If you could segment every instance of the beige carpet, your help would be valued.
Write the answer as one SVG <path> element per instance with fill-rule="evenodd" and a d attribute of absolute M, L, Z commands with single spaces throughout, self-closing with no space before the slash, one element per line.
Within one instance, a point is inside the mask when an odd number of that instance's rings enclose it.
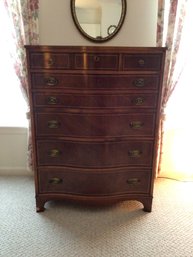
<path fill-rule="evenodd" d="M 36 213 L 35 208 L 33 179 L 30 177 L 22 177 L 0 176 L 0 256 L 3 257 L 105 257 L 193 257 L 193 182 L 181 182 L 164 179 L 157 179 L 155 187 L 155 191 L 153 205 L 153 210 L 150 214 L 142 211 L 142 205 L 136 201 L 126 202 L 107 208 L 92 208 L 76 206 L 59 202 L 51 202 L 46 205 L 47 210 L 43 213 Z"/>

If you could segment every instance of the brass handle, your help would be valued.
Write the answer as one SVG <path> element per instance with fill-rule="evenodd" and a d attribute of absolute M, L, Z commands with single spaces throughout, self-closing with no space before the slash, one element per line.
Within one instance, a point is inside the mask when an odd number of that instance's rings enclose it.
<path fill-rule="evenodd" d="M 48 128 L 53 129 L 59 128 L 60 124 L 57 120 L 51 120 L 49 121 L 48 122 Z"/>
<path fill-rule="evenodd" d="M 140 179 L 136 178 L 130 178 L 132 179 L 128 179 L 127 182 L 126 180 L 127 184 L 131 185 L 135 185 L 140 183 Z"/>
<path fill-rule="evenodd" d="M 130 122 L 130 127 L 133 129 L 139 129 L 143 127 L 144 125 L 144 123 L 140 121 L 133 121 L 135 122 Z"/>
<path fill-rule="evenodd" d="M 94 56 L 94 60 L 95 62 L 99 62 L 100 61 L 100 57 L 98 56 Z"/>
<path fill-rule="evenodd" d="M 57 149 L 53 149 L 49 151 L 49 157 L 50 157 L 54 158 L 59 156 L 61 154 L 60 150 Z"/>
<path fill-rule="evenodd" d="M 138 62 L 139 66 L 142 67 L 145 65 L 145 60 L 143 59 L 139 59 Z"/>
<path fill-rule="evenodd" d="M 51 66 L 54 64 L 54 61 L 51 57 L 48 61 L 48 65 Z"/>
<path fill-rule="evenodd" d="M 58 84 L 58 80 L 54 77 L 48 77 L 44 79 L 46 85 L 49 86 L 56 86 Z"/>
<path fill-rule="evenodd" d="M 47 99 L 47 103 L 51 105 L 54 105 L 58 103 L 58 101 L 57 97 L 51 96 L 50 95 Z"/>
<path fill-rule="evenodd" d="M 64 181 L 60 178 L 54 177 L 50 179 L 49 178 L 49 183 L 52 184 L 60 184 Z"/>
<path fill-rule="evenodd" d="M 135 101 L 133 101 L 135 105 L 143 105 L 145 100 L 143 97 L 138 97 L 133 100 Z"/>
<path fill-rule="evenodd" d="M 142 157 L 141 156 L 142 152 L 140 150 L 134 149 L 136 150 L 130 150 L 128 154 L 129 154 L 129 157 L 136 158 Z"/>
<path fill-rule="evenodd" d="M 133 83 L 135 87 L 144 87 L 145 85 L 145 80 L 142 78 L 141 78 L 134 80 L 134 82 Z"/>

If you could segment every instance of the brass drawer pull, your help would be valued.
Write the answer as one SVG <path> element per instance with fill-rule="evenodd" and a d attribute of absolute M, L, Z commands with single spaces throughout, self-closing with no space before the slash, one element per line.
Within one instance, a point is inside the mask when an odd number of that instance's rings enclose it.
<path fill-rule="evenodd" d="M 57 97 L 51 96 L 50 95 L 47 99 L 47 103 L 51 105 L 54 105 L 58 103 L 58 101 Z"/>
<path fill-rule="evenodd" d="M 135 87 L 140 87 L 138 88 L 143 87 L 145 86 L 145 80 L 142 78 L 141 78 L 134 80 L 134 82 L 133 83 Z"/>
<path fill-rule="evenodd" d="M 56 129 L 59 128 L 60 124 L 57 120 L 52 120 L 48 121 L 48 128 L 52 129 Z"/>
<path fill-rule="evenodd" d="M 58 84 L 58 80 L 54 77 L 48 77 L 44 79 L 46 85 L 49 86 L 56 86 Z"/>
<path fill-rule="evenodd" d="M 59 156 L 61 154 L 60 150 L 56 149 L 52 149 L 53 150 L 50 150 L 48 155 L 50 155 L 48 156 L 54 158 Z"/>
<path fill-rule="evenodd" d="M 60 178 L 54 177 L 50 179 L 49 178 L 49 183 L 52 184 L 60 184 L 64 181 Z"/>
<path fill-rule="evenodd" d="M 128 179 L 127 182 L 126 180 L 127 184 L 132 185 L 136 185 L 140 183 L 140 179 L 136 178 L 130 178 L 132 179 Z"/>
<path fill-rule="evenodd" d="M 54 64 L 54 61 L 51 57 L 48 61 L 48 65 L 51 66 Z"/>
<path fill-rule="evenodd" d="M 98 56 L 94 56 L 94 60 L 95 62 L 99 62 L 100 61 L 100 57 Z"/>
<path fill-rule="evenodd" d="M 142 152 L 141 151 L 136 149 L 137 150 L 131 150 L 127 153 L 130 155 L 128 156 L 133 158 L 137 158 L 141 157 Z"/>
<path fill-rule="evenodd" d="M 135 122 L 130 122 L 130 127 L 133 129 L 139 129 L 143 127 L 144 125 L 144 123 L 140 121 L 133 121 Z"/>
<path fill-rule="evenodd" d="M 145 100 L 143 97 L 138 97 L 133 100 L 135 101 L 133 101 L 135 105 L 143 105 Z"/>
<path fill-rule="evenodd" d="M 139 66 L 142 67 L 145 65 L 145 60 L 143 59 L 139 59 L 138 62 Z"/>

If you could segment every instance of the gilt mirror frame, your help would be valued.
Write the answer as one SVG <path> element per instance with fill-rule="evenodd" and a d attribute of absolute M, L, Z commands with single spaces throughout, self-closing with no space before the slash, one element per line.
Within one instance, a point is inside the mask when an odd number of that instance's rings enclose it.
<path fill-rule="evenodd" d="M 77 1 L 75 0 L 71 0 L 71 12 L 74 23 L 80 33 L 87 39 L 93 42 L 97 43 L 101 43 L 109 40 L 113 38 L 120 30 L 124 22 L 125 16 L 126 16 L 127 6 L 127 0 L 120 0 L 121 2 L 122 8 L 120 18 L 118 24 L 112 24 L 108 27 L 107 28 L 107 36 L 103 37 L 94 37 L 88 34 L 82 27 L 79 22 L 77 15 L 75 2 Z M 110 32 L 111 31 L 113 32 Z"/>

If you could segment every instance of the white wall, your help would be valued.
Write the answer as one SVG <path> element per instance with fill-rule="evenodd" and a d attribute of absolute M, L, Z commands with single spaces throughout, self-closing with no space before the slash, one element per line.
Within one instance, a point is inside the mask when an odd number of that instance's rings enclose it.
<path fill-rule="evenodd" d="M 115 46 L 155 46 L 156 44 L 157 9 L 158 0 L 127 0 L 127 12 L 126 16 L 125 21 L 118 35 L 109 41 L 102 43 L 102 45 Z M 91 42 L 86 39 L 80 34 L 75 26 L 71 15 L 70 4 L 70 0 L 40 0 L 40 44 L 51 45 L 92 45 L 96 43 Z"/>

